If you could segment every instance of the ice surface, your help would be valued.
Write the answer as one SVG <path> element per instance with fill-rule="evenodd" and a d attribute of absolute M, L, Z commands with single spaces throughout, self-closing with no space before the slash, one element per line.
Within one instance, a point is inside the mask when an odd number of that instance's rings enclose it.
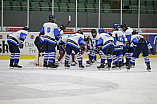
<path fill-rule="evenodd" d="M 124 67 L 122 70 L 109 70 L 111 71 L 103 70 L 99 70 L 95 67 L 100 64 L 98 63 L 93 65 L 89 67 L 84 68 L 84 70 L 79 70 L 78 65 L 69 69 L 64 69 L 63 65 L 56 70 L 43 70 L 43 68 L 38 66 L 29 65 L 28 63 L 34 60 L 20 60 L 20 65 L 24 66 L 21 70 L 8 69 L 9 60 L 0 60 L 0 104 L 157 104 L 157 58 L 151 58 L 150 60 L 151 62 L 152 72 L 147 72 L 145 64 L 143 58 L 141 58 L 136 60 L 136 67 L 131 69 L 128 73 Z M 84 64 L 85 66 L 85 59 Z"/>

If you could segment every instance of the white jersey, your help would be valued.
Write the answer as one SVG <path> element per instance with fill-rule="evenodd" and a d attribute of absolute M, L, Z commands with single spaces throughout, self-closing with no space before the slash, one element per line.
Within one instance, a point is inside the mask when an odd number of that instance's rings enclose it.
<path fill-rule="evenodd" d="M 67 39 L 67 44 L 71 45 L 77 48 L 79 48 L 79 44 L 80 44 L 80 39 L 82 40 L 83 39 L 84 40 L 84 35 L 77 33 L 76 34 L 71 34 L 70 37 Z M 84 42 L 84 41 L 83 41 Z M 84 43 L 83 44 L 84 44 Z"/>
<path fill-rule="evenodd" d="M 127 36 L 127 41 L 130 41 L 131 40 L 131 36 L 133 31 L 133 28 L 132 30 L 129 26 L 128 28 L 125 32 L 126 38 Z"/>
<path fill-rule="evenodd" d="M 102 44 L 103 45 L 102 48 L 103 49 L 111 45 L 114 45 L 114 41 L 113 36 L 112 38 L 109 34 L 105 33 L 102 33 L 98 35 L 97 38 L 98 41 L 97 44 L 98 45 Z M 101 43 L 102 42 L 104 43 Z"/>
<path fill-rule="evenodd" d="M 28 34 L 28 32 L 24 30 L 20 30 L 16 32 L 12 32 L 11 35 L 10 33 L 7 41 L 9 41 L 17 45 L 18 45 L 19 42 L 23 42 L 26 38 L 26 37 Z"/>
<path fill-rule="evenodd" d="M 44 23 L 43 28 L 44 26 L 44 35 L 46 36 L 50 36 L 50 37 L 55 39 L 54 30 L 54 29 L 58 29 L 58 27 L 56 23 L 46 22 L 48 23 Z"/>
<path fill-rule="evenodd" d="M 66 44 L 67 43 L 67 39 L 71 36 L 68 34 L 62 34 L 60 41 L 61 42 L 62 42 Z"/>
<path fill-rule="evenodd" d="M 116 39 L 115 43 L 115 47 L 119 46 L 123 46 L 123 44 L 124 46 L 123 41 L 124 43 L 126 38 L 123 32 L 121 31 L 113 31 L 112 35 L 114 39 L 115 41 Z M 117 39 L 118 37 L 118 41 Z"/>
<path fill-rule="evenodd" d="M 110 40 L 114 41 L 113 36 L 112 38 L 109 34 L 105 33 L 100 33 L 102 34 L 97 35 L 97 40 L 100 38 L 104 39 L 103 40 L 103 44 Z"/>
<path fill-rule="evenodd" d="M 95 38 L 94 39 L 91 33 L 90 35 L 89 40 L 89 44 L 88 42 L 87 47 L 89 47 L 91 49 L 95 49 L 96 47 L 95 48 L 96 44 L 97 34 Z"/>

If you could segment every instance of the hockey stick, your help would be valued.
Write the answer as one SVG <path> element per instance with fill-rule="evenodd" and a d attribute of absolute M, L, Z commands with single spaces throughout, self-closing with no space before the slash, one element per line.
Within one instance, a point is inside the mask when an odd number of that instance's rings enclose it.
<path fill-rule="evenodd" d="M 70 24 L 71 20 L 71 16 L 69 14 L 69 20 L 67 24 L 67 25 L 64 26 L 66 27 Z"/>
<path fill-rule="evenodd" d="M 71 16 L 69 14 L 69 20 L 67 24 L 66 24 L 64 28 L 65 28 L 70 24 L 71 20 Z M 58 32 L 60 33 L 56 36 L 59 36 L 61 31 L 62 31 L 62 29 Z"/>

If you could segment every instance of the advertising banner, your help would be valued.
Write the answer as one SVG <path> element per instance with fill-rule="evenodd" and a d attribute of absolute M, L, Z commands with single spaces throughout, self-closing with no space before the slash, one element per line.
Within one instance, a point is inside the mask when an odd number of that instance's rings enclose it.
<path fill-rule="evenodd" d="M 35 45 L 34 44 L 35 37 L 39 35 L 39 32 L 29 32 L 28 36 L 27 36 L 25 41 L 24 42 L 24 48 L 22 49 L 20 49 L 21 55 L 35 55 L 37 50 Z M 5 56 L 10 55 L 9 48 L 7 41 L 7 39 L 8 35 L 12 32 L 0 32 L 0 54 L 1 56 Z"/>

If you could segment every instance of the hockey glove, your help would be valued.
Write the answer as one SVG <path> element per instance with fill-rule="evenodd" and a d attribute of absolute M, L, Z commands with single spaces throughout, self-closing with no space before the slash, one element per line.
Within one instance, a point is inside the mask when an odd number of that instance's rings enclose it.
<path fill-rule="evenodd" d="M 151 48 L 150 50 L 153 55 L 155 55 L 155 51 L 154 48 Z"/>
<path fill-rule="evenodd" d="M 80 47 L 81 51 L 84 51 L 85 49 L 83 44 L 80 44 Z"/>
<path fill-rule="evenodd" d="M 22 49 L 23 49 L 23 43 L 19 43 L 19 48 Z"/>
<path fill-rule="evenodd" d="M 103 49 L 102 48 L 101 46 L 97 46 L 95 50 L 93 50 L 97 53 L 100 53 L 98 52 Z"/>
<path fill-rule="evenodd" d="M 126 43 L 127 47 L 130 47 L 131 43 L 132 42 L 128 41 Z"/>

